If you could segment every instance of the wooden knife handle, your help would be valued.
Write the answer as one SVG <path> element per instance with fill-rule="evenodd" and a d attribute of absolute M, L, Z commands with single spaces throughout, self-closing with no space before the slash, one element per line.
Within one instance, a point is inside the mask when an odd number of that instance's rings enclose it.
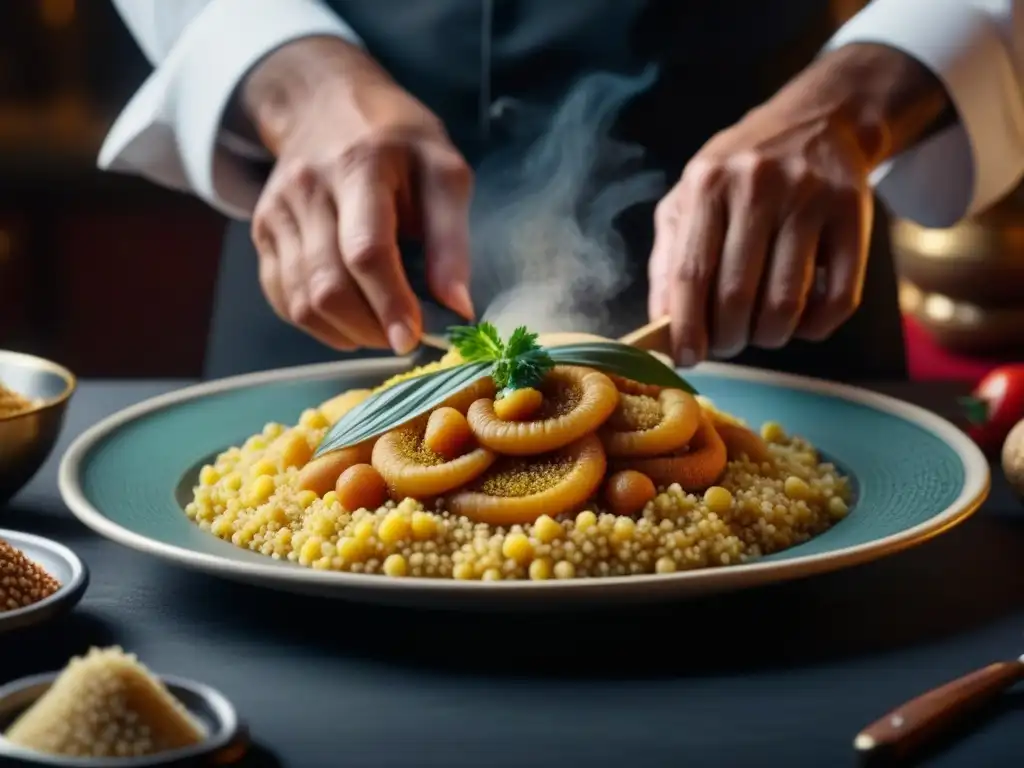
<path fill-rule="evenodd" d="M 866 728 L 857 735 L 854 742 L 855 749 L 865 757 L 884 754 L 886 759 L 902 759 L 923 746 L 959 719 L 983 705 L 1024 677 L 1024 662 L 1015 661 L 995 663 L 928 692 L 906 703 Z"/>

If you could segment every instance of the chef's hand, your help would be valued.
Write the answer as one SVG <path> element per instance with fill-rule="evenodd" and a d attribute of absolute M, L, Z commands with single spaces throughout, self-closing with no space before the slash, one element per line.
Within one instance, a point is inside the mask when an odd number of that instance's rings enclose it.
<path fill-rule="evenodd" d="M 267 59 L 248 79 L 242 94 L 243 106 L 264 143 L 278 159 L 253 214 L 252 235 L 259 257 L 259 276 L 264 293 L 278 315 L 336 350 L 389 346 L 400 354 L 414 349 L 422 331 L 421 309 L 403 269 L 397 244 L 398 233 L 423 238 L 429 288 L 441 303 L 468 319 L 474 314 L 469 295 L 468 209 L 472 180 L 470 168 L 450 142 L 439 119 L 403 89 L 360 49 L 338 40 L 310 39 L 288 45 Z"/>
<path fill-rule="evenodd" d="M 860 302 L 874 209 L 867 176 L 881 160 L 912 143 L 942 113 L 946 101 L 941 87 L 925 69 L 900 52 L 878 46 L 850 46 L 820 59 L 770 100 L 712 139 L 691 159 L 678 183 L 659 204 L 655 218 L 655 243 L 649 266 L 651 285 L 649 308 L 652 319 L 670 316 L 677 362 L 690 366 L 709 356 L 732 357 L 751 344 L 764 348 L 779 348 L 794 338 L 823 341 L 853 314 Z"/>

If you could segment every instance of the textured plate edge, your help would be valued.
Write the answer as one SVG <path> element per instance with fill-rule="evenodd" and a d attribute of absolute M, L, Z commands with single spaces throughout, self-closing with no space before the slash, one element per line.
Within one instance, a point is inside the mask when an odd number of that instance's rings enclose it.
<path fill-rule="evenodd" d="M 801 578 L 861 564 L 922 544 L 969 518 L 987 498 L 991 485 L 990 466 L 979 448 L 953 423 L 919 406 L 848 384 L 723 363 L 703 363 L 695 369 L 699 373 L 823 394 L 870 407 L 910 422 L 940 438 L 955 451 L 964 468 L 964 487 L 952 504 L 928 520 L 902 532 L 867 543 L 783 561 L 749 563 L 739 567 L 691 570 L 668 575 L 644 575 L 544 582 L 467 582 L 451 580 L 397 579 L 305 569 L 283 569 L 279 565 L 233 561 L 152 540 L 116 524 L 89 503 L 79 481 L 79 467 L 90 449 L 118 428 L 145 415 L 179 403 L 229 391 L 274 383 L 374 374 L 384 377 L 410 367 L 410 358 L 375 358 L 270 370 L 199 383 L 145 400 L 104 418 L 73 441 L 62 457 L 57 481 L 64 502 L 83 524 L 112 541 L 192 569 L 237 580 L 246 578 L 297 585 L 367 600 L 371 591 L 398 590 L 408 595 L 399 602 L 411 602 L 443 596 L 450 599 L 510 598 L 523 599 L 525 592 L 548 598 L 585 598 L 585 593 L 597 593 L 614 600 L 614 593 L 650 589 L 668 598 L 703 592 L 718 592 Z"/>
<path fill-rule="evenodd" d="M 56 592 L 43 600 L 25 607 L 0 613 L 0 634 L 4 634 L 33 626 L 53 620 L 70 611 L 79 603 L 88 587 L 90 576 L 88 567 L 76 553 L 64 544 L 39 535 L 11 529 L 0 529 L 0 538 L 23 551 L 26 543 L 34 547 L 47 550 L 58 557 L 71 567 L 72 579 L 68 582 L 62 583 Z M 32 560 L 31 553 L 25 552 Z"/>

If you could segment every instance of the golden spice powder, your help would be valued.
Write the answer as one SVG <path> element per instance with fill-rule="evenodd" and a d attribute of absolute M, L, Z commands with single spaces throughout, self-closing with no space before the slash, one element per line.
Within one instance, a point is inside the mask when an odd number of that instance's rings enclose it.
<path fill-rule="evenodd" d="M 35 403 L 31 400 L 16 392 L 6 387 L 0 381 L 0 418 L 9 417 L 28 410 L 34 407 Z"/>

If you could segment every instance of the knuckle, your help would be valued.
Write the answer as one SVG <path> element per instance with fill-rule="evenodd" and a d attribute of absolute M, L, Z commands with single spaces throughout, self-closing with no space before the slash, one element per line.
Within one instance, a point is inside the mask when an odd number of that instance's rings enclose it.
<path fill-rule="evenodd" d="M 346 245 L 343 257 L 344 262 L 350 269 L 359 274 L 363 274 L 373 271 L 382 258 L 386 257 L 387 245 L 382 241 L 373 237 L 366 236 L 352 239 Z"/>
<path fill-rule="evenodd" d="M 718 303 L 723 309 L 730 308 L 752 306 L 756 299 L 756 289 L 750 286 L 747 282 L 738 280 L 727 280 L 722 283 L 718 292 Z"/>
<path fill-rule="evenodd" d="M 316 169 L 306 162 L 294 162 L 281 170 L 281 182 L 288 193 L 304 200 L 311 198 L 319 188 L 319 175 Z"/>
<path fill-rule="evenodd" d="M 678 218 L 676 202 L 676 191 L 674 188 L 669 194 L 662 198 L 657 204 L 654 211 L 654 217 L 655 225 L 660 228 L 667 228 L 675 225 Z"/>
<path fill-rule="evenodd" d="M 790 187 L 794 200 L 798 203 L 804 205 L 811 205 L 820 200 L 829 190 L 829 184 L 826 178 L 805 163 L 801 162 L 790 170 Z"/>
<path fill-rule="evenodd" d="M 432 162 L 432 170 L 445 185 L 451 188 L 468 194 L 472 187 L 474 178 L 472 170 L 466 161 L 455 152 L 445 151 L 437 153 Z"/>
<path fill-rule="evenodd" d="M 258 252 L 262 252 L 267 250 L 268 242 L 268 230 L 265 220 L 257 213 L 255 213 L 250 227 L 250 237 Z"/>
<path fill-rule="evenodd" d="M 702 260 L 698 259 L 683 259 L 680 263 L 676 265 L 673 276 L 678 283 L 691 284 L 701 287 L 707 287 L 710 283 L 712 276 L 712 271 L 709 265 Z"/>
<path fill-rule="evenodd" d="M 309 286 L 309 302 L 313 310 L 321 314 L 336 306 L 344 291 L 344 285 L 339 275 L 320 270 L 310 275 Z"/>
<path fill-rule="evenodd" d="M 390 151 L 391 142 L 383 137 L 372 137 L 348 146 L 339 152 L 332 163 L 343 173 L 376 168 L 383 164 Z"/>
<path fill-rule="evenodd" d="M 293 297 L 288 301 L 287 308 L 288 319 L 294 324 L 300 327 L 308 327 L 314 320 L 317 314 L 309 301 L 302 297 Z"/>
<path fill-rule="evenodd" d="M 273 237 L 273 224 L 274 214 L 272 205 L 261 201 L 254 212 L 250 228 L 250 237 L 258 252 L 265 253 L 272 251 Z"/>
<path fill-rule="evenodd" d="M 802 311 L 804 304 L 803 300 L 799 293 L 792 289 L 786 289 L 773 292 L 766 299 L 766 311 L 771 316 L 782 319 L 795 317 Z"/>
<path fill-rule="evenodd" d="M 728 170 L 718 159 L 701 157 L 693 160 L 689 163 L 684 171 L 684 180 L 688 182 L 691 187 L 701 194 L 712 195 L 721 191 L 728 179 Z"/>
<path fill-rule="evenodd" d="M 760 194 L 776 190 L 781 185 L 783 178 L 783 170 L 776 159 L 754 152 L 741 152 L 734 156 L 731 161 L 734 171 L 744 179 L 754 195 Z"/>

